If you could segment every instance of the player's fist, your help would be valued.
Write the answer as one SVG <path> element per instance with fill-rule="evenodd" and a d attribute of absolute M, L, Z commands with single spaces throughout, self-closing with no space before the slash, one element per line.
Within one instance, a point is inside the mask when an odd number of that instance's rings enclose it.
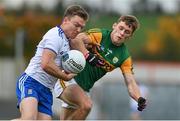
<path fill-rule="evenodd" d="M 103 62 L 100 58 L 93 54 L 89 52 L 85 55 L 85 57 L 86 59 L 89 64 L 93 66 L 99 66 L 97 67 L 103 66 Z"/>
<path fill-rule="evenodd" d="M 145 109 L 146 105 L 146 99 L 142 97 L 139 97 L 138 102 L 138 108 L 136 108 L 140 111 L 144 111 L 142 110 Z"/>

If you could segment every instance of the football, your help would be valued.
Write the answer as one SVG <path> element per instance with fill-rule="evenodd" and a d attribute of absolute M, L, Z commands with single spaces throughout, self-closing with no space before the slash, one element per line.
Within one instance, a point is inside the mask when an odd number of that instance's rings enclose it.
<path fill-rule="evenodd" d="M 76 74 L 81 72 L 84 68 L 86 63 L 85 57 L 84 57 L 83 53 L 77 50 L 71 50 L 66 53 L 62 55 L 62 66 L 65 72 L 72 73 L 76 73 Z"/>

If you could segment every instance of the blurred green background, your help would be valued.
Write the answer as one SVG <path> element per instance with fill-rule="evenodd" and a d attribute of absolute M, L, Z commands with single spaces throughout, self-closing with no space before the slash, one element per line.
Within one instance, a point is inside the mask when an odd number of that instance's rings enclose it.
<path fill-rule="evenodd" d="M 160 8 L 152 11 L 144 10 L 138 12 L 135 8 L 132 14 L 136 16 L 140 21 L 141 26 L 139 30 L 135 34 L 135 35 L 128 43 L 131 52 L 135 60 L 145 60 L 168 61 L 180 61 L 180 48 L 179 50 L 180 44 L 180 16 L 179 12 L 171 14 L 164 13 Z M 27 61 L 32 57 L 34 53 L 33 51 L 36 47 L 37 43 L 41 40 L 42 35 L 49 29 L 54 26 L 60 24 L 63 12 L 65 8 L 60 0 L 53 9 L 48 11 L 42 8 L 41 6 L 37 5 L 33 8 L 28 8 L 27 4 L 24 1 L 24 5 L 20 8 L 15 10 L 9 9 L 4 9 L 1 6 L 0 13 L 0 56 L 4 57 L 5 56 L 11 57 L 15 56 L 14 45 L 15 41 L 14 40 L 16 33 L 19 28 L 23 28 L 25 33 L 24 44 L 24 56 Z M 96 10 L 88 6 L 85 6 L 90 14 L 90 19 L 85 29 L 96 27 L 105 28 L 110 28 L 111 30 L 111 25 L 116 21 L 121 14 L 119 14 L 116 12 L 104 12 L 101 10 Z"/>

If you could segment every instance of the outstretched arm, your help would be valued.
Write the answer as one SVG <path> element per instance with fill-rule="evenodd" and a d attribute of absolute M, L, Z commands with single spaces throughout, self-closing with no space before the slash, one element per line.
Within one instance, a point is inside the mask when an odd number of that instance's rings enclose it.
<path fill-rule="evenodd" d="M 134 78 L 133 74 L 129 73 L 125 73 L 124 76 L 125 80 L 128 90 L 129 94 L 133 99 L 137 101 L 138 105 L 137 109 L 140 111 L 142 111 L 146 106 L 146 99 L 142 97 L 140 92 L 139 87 L 136 82 Z"/>
<path fill-rule="evenodd" d="M 141 97 L 140 91 L 138 86 L 134 78 L 134 75 L 130 73 L 126 73 L 124 74 L 123 74 L 125 81 L 126 84 L 128 89 L 129 94 L 132 98 L 138 102 L 138 98 Z"/>
<path fill-rule="evenodd" d="M 139 87 L 136 82 L 132 71 L 132 62 L 131 57 L 130 57 L 126 59 L 123 63 L 120 68 L 122 69 L 120 70 L 122 70 L 126 85 L 128 89 L 129 94 L 136 102 L 137 100 L 138 106 L 138 110 L 141 111 L 146 107 L 146 99 L 143 98 L 140 92 Z"/>

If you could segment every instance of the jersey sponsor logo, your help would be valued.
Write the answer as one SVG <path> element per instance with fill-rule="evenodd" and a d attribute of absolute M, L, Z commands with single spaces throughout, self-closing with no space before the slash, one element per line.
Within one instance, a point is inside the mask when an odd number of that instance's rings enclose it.
<path fill-rule="evenodd" d="M 103 67 L 102 68 L 106 70 L 108 72 L 113 70 L 113 67 L 109 64 L 106 62 L 105 62 Z"/>
<path fill-rule="evenodd" d="M 114 69 L 113 65 L 112 65 L 107 61 L 105 59 L 101 58 L 102 59 L 102 63 L 103 63 L 101 67 L 103 69 L 108 72 L 112 71 Z"/>
<path fill-rule="evenodd" d="M 113 62 L 113 59 L 107 56 L 110 56 L 113 52 L 111 49 L 107 48 L 107 49 L 103 46 L 101 44 L 100 48 L 99 46 L 94 47 L 92 51 L 94 53 L 98 55 L 100 59 L 101 58 L 102 59 L 102 63 L 103 63 L 101 67 L 103 69 L 108 72 L 113 70 L 115 68 L 114 65 L 110 64 L 111 63 L 106 60 L 108 58 L 112 60 Z M 120 60 L 116 57 L 114 57 L 114 64 L 118 62 Z"/>

